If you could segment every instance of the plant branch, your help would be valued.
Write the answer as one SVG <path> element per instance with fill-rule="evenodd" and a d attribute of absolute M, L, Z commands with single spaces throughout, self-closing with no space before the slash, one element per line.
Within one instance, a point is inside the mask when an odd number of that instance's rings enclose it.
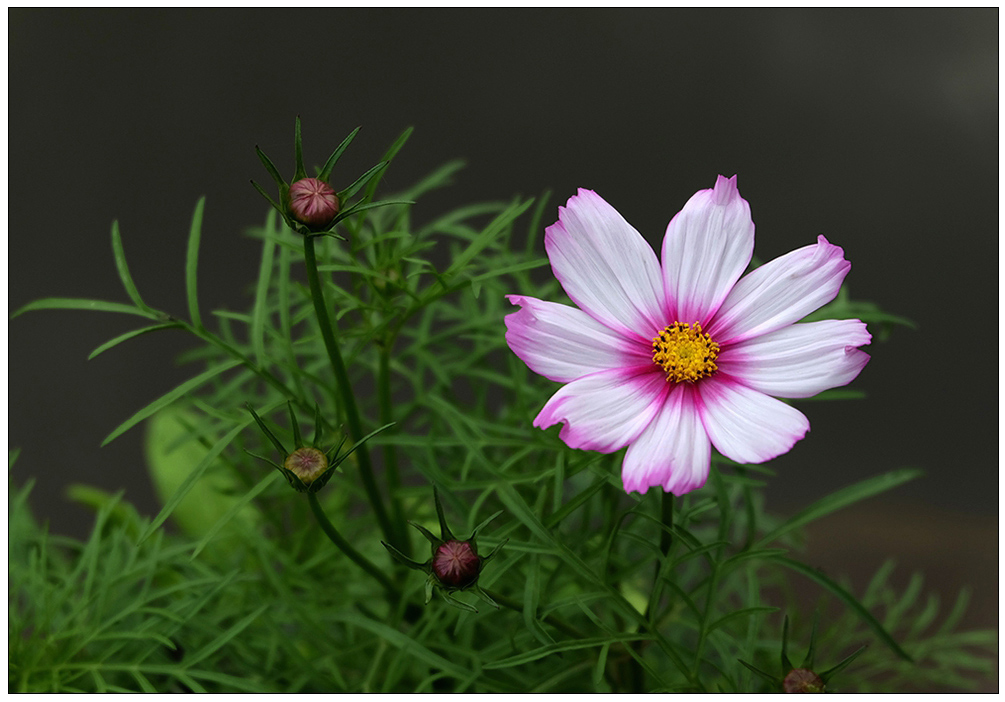
<path fill-rule="evenodd" d="M 311 509 L 322 529 L 335 546 L 354 562 L 374 578 L 390 593 L 399 598 L 400 592 L 385 574 L 364 556 L 354 549 L 337 530 L 327 517 L 322 508 L 315 493 L 309 491 L 308 498 Z"/>
<path fill-rule="evenodd" d="M 333 370 L 351 435 L 355 441 L 364 436 L 356 404 L 344 362 L 339 349 L 318 274 L 314 242 L 314 237 L 308 236 L 304 238 L 305 261 L 309 286 L 323 340 Z M 385 538 L 397 546 L 399 542 L 396 531 L 390 521 L 375 480 L 368 448 L 364 446 L 357 453 L 360 472 L 364 487 L 375 513 Z"/>

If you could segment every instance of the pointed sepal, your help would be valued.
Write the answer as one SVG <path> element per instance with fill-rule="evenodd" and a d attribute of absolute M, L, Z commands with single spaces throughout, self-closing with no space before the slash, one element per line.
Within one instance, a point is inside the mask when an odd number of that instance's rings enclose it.
<path fill-rule="evenodd" d="M 361 129 L 358 127 L 350 133 L 334 151 L 319 173 L 318 178 L 325 181 L 329 180 L 334 167 L 339 159 Z"/>
<path fill-rule="evenodd" d="M 293 409 L 292 402 L 288 401 L 287 403 L 294 440 L 295 448 L 299 448 L 304 446 L 300 430 L 299 423 Z"/>
<path fill-rule="evenodd" d="M 353 196 L 379 174 L 388 165 L 388 161 L 382 161 L 369 169 L 359 177 L 348 187 L 337 193 L 340 202 L 344 202 Z"/>
<path fill-rule="evenodd" d="M 323 435 L 323 424 L 319 405 L 315 402 L 315 416 L 314 414 L 315 432 L 313 442 L 313 446 L 317 448 L 321 447 Z"/>
<path fill-rule="evenodd" d="M 754 673 L 777 688 L 782 686 L 782 680 L 765 672 L 741 659 L 737 659 L 741 664 Z"/>
<path fill-rule="evenodd" d="M 473 593 L 485 602 L 496 609 L 500 609 L 500 607 L 480 586 L 476 585 L 471 588 L 471 590 Z"/>
<path fill-rule="evenodd" d="M 250 403 L 246 403 L 247 408 L 260 428 L 270 440 L 278 451 L 285 457 L 290 453 L 268 428 L 256 412 Z"/>
<path fill-rule="evenodd" d="M 504 512 L 499 510 L 477 525 L 469 538 L 472 542 L 476 538 L 479 531 L 490 523 L 496 518 Z"/>
<path fill-rule="evenodd" d="M 459 600 L 454 597 L 450 591 L 442 591 L 443 599 L 450 605 L 461 610 L 476 613 L 479 611 L 472 605 Z"/>
<path fill-rule="evenodd" d="M 306 171 L 304 166 L 303 157 L 301 126 L 301 122 L 298 114 L 295 121 L 295 174 L 293 180 L 295 182 L 307 177 Z"/>
<path fill-rule="evenodd" d="M 791 671 L 794 667 L 789 660 L 787 653 L 789 622 L 787 614 L 784 618 L 780 659 L 783 672 Z"/>
<path fill-rule="evenodd" d="M 433 488 L 435 507 L 441 531 L 441 539 L 444 541 L 454 540 L 455 538 L 447 525 L 440 497 L 436 485 Z"/>
<path fill-rule="evenodd" d="M 345 453 L 338 457 L 334 463 L 337 465 L 345 461 L 354 451 L 360 447 L 367 441 L 374 436 L 394 425 L 393 421 L 371 432 L 352 445 Z"/>
<path fill-rule="evenodd" d="M 381 543 L 394 559 L 407 566 L 412 569 L 421 570 L 428 573 L 430 572 L 430 562 L 420 563 L 409 558 L 392 545 L 381 540 Z"/>
<path fill-rule="evenodd" d="M 495 556 L 509 540 L 509 538 L 507 538 L 502 541 L 486 556 L 482 558 L 482 564 L 483 566 Z"/>
<path fill-rule="evenodd" d="M 276 167 L 264 152 L 256 145 L 255 149 L 256 153 L 270 175 L 276 183 L 280 190 L 284 187 L 288 187 L 288 185 L 281 175 Z"/>
<path fill-rule="evenodd" d="M 407 522 L 419 531 L 432 545 L 434 549 L 444 542 L 442 540 L 420 524 L 410 520 Z"/>
<path fill-rule="evenodd" d="M 815 610 L 811 631 L 809 646 L 806 656 L 801 667 L 805 669 L 812 669 L 814 664 L 816 639 L 819 621 L 819 609 Z"/>
<path fill-rule="evenodd" d="M 862 646 L 844 659 L 836 665 L 824 672 L 819 674 L 820 678 L 826 683 L 835 675 L 849 665 L 868 648 L 868 644 Z"/>

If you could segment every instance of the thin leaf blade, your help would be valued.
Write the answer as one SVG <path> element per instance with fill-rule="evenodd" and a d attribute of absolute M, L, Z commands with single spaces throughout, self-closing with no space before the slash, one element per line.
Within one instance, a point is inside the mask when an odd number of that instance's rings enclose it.
<path fill-rule="evenodd" d="M 83 310 L 131 314 L 151 319 L 160 319 L 159 315 L 151 311 L 143 310 L 131 305 L 100 300 L 80 298 L 50 297 L 37 300 L 27 304 L 10 315 L 12 319 L 26 312 L 46 309 L 59 310 Z"/>
<path fill-rule="evenodd" d="M 186 262 L 186 289 L 189 313 L 192 324 L 198 329 L 203 329 L 198 303 L 197 290 L 197 273 L 199 249 L 205 200 L 205 195 L 198 200 L 193 216 L 189 233 Z"/>
<path fill-rule="evenodd" d="M 121 281 L 128 295 L 135 305 L 140 309 L 149 311 L 150 309 L 143 301 L 133 280 L 129 270 L 125 256 L 119 228 L 118 221 L 116 220 L 112 222 L 111 232 L 113 252 L 117 270 Z"/>
<path fill-rule="evenodd" d="M 328 182 L 335 165 L 361 129 L 361 127 L 357 127 L 342 141 L 329 158 L 319 173 L 318 178 L 324 182 Z"/>
<path fill-rule="evenodd" d="M 215 443 L 169 499 L 138 540 L 140 544 L 151 536 L 167 519 L 209 467 L 240 432 L 252 422 L 251 418 L 237 425 Z"/>
<path fill-rule="evenodd" d="M 856 613 L 863 622 L 867 624 L 882 641 L 901 658 L 909 662 L 913 662 L 913 658 L 905 651 L 901 647 L 876 618 L 849 592 L 821 572 L 803 563 L 784 557 L 779 556 L 771 560 L 812 580 L 830 592 Z"/>
<path fill-rule="evenodd" d="M 167 393 L 161 396 L 138 411 L 112 431 L 103 441 L 101 446 L 106 445 L 119 436 L 160 409 L 170 404 L 187 393 L 203 384 L 209 380 L 241 364 L 241 360 L 232 360 L 217 365 L 183 383 Z"/>
<path fill-rule="evenodd" d="M 182 326 L 174 322 L 166 324 L 154 325 L 130 331 L 116 337 L 102 344 L 93 350 L 88 357 L 89 361 L 104 352 L 130 339 L 156 331 L 179 328 Z"/>

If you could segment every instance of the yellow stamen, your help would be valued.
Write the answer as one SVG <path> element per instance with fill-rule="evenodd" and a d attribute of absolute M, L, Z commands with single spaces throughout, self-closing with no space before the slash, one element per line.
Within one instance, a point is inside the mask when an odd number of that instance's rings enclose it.
<path fill-rule="evenodd" d="M 698 322 L 692 324 L 675 322 L 662 330 L 653 340 L 653 361 L 665 370 L 667 381 L 680 382 L 684 381 L 692 383 L 699 379 L 711 376 L 717 369 L 715 362 L 720 350 L 719 345 L 713 341 L 707 333 L 703 333 Z"/>

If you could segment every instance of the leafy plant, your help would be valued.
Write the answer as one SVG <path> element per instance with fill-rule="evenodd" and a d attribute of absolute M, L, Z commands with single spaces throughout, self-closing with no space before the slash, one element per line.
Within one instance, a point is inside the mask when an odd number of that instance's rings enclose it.
<path fill-rule="evenodd" d="M 986 657 L 996 646 L 996 633 L 955 631 L 966 600 L 962 595 L 940 624 L 938 598 L 921 601 L 920 579 L 900 593 L 888 583 L 886 566 L 863 594 L 800 561 L 800 531 L 816 519 L 917 478 L 920 472 L 901 468 L 844 488 L 786 519 L 767 514 L 759 491 L 775 473 L 715 457 L 708 486 L 682 498 L 626 495 L 617 477 L 622 456 L 571 450 L 551 432 L 532 429 L 533 417 L 553 388 L 510 353 L 504 339 L 505 294 L 518 291 L 548 300 L 562 297 L 557 282 L 534 275 L 549 262 L 535 253 L 549 196 L 464 206 L 423 223 L 412 222 L 411 202 L 446 184 L 462 165 L 450 162 L 398 196 L 371 203 L 381 176 L 408 138 L 407 130 L 370 172 L 341 193 L 363 194 L 336 228 L 343 239 L 292 230 L 273 212 L 248 234 L 262 246 L 260 272 L 246 312 L 206 311 L 196 284 L 204 202 L 193 213 L 186 266 L 187 316 L 146 305 L 130 274 L 118 225 L 112 227 L 112 250 L 129 303 L 65 298 L 39 299 L 15 313 L 64 308 L 121 313 L 143 318 L 145 324 L 96 348 L 91 357 L 145 334 L 182 329 L 197 343 L 181 359 L 193 367 L 191 379 L 152 401 L 110 432 L 105 444 L 147 422 L 147 461 L 165 502 L 153 519 L 141 516 L 119 496 L 77 486 L 72 496 L 96 508 L 95 527 L 86 542 L 49 534 L 32 520 L 26 501 L 30 486 L 10 488 L 9 681 L 10 691 L 455 692 L 763 691 L 767 683 L 740 660 L 767 669 L 777 659 L 782 616 L 801 622 L 790 578 L 812 581 L 833 605 L 813 644 L 834 660 L 867 643 L 870 648 L 836 676 L 833 685 L 844 691 L 899 690 L 911 684 L 967 687 L 992 672 Z M 426 532 L 439 528 L 432 487 L 436 486 L 455 533 L 472 533 L 491 513 L 502 514 L 477 534 L 486 554 L 506 542 L 478 578 L 497 611 L 460 592 L 463 610 L 424 596 L 425 578 L 400 566 L 381 545 L 382 538 L 406 559 L 422 560 L 423 546 L 406 527 L 409 520 Z M 312 417 L 315 434 L 353 446 L 321 491 L 296 494 L 271 468 L 249 456 L 304 445 L 299 417 Z M 817 317 L 857 316 L 872 324 L 895 325 L 905 321 L 842 295 Z M 342 146 L 318 173 L 328 178 Z"/>

